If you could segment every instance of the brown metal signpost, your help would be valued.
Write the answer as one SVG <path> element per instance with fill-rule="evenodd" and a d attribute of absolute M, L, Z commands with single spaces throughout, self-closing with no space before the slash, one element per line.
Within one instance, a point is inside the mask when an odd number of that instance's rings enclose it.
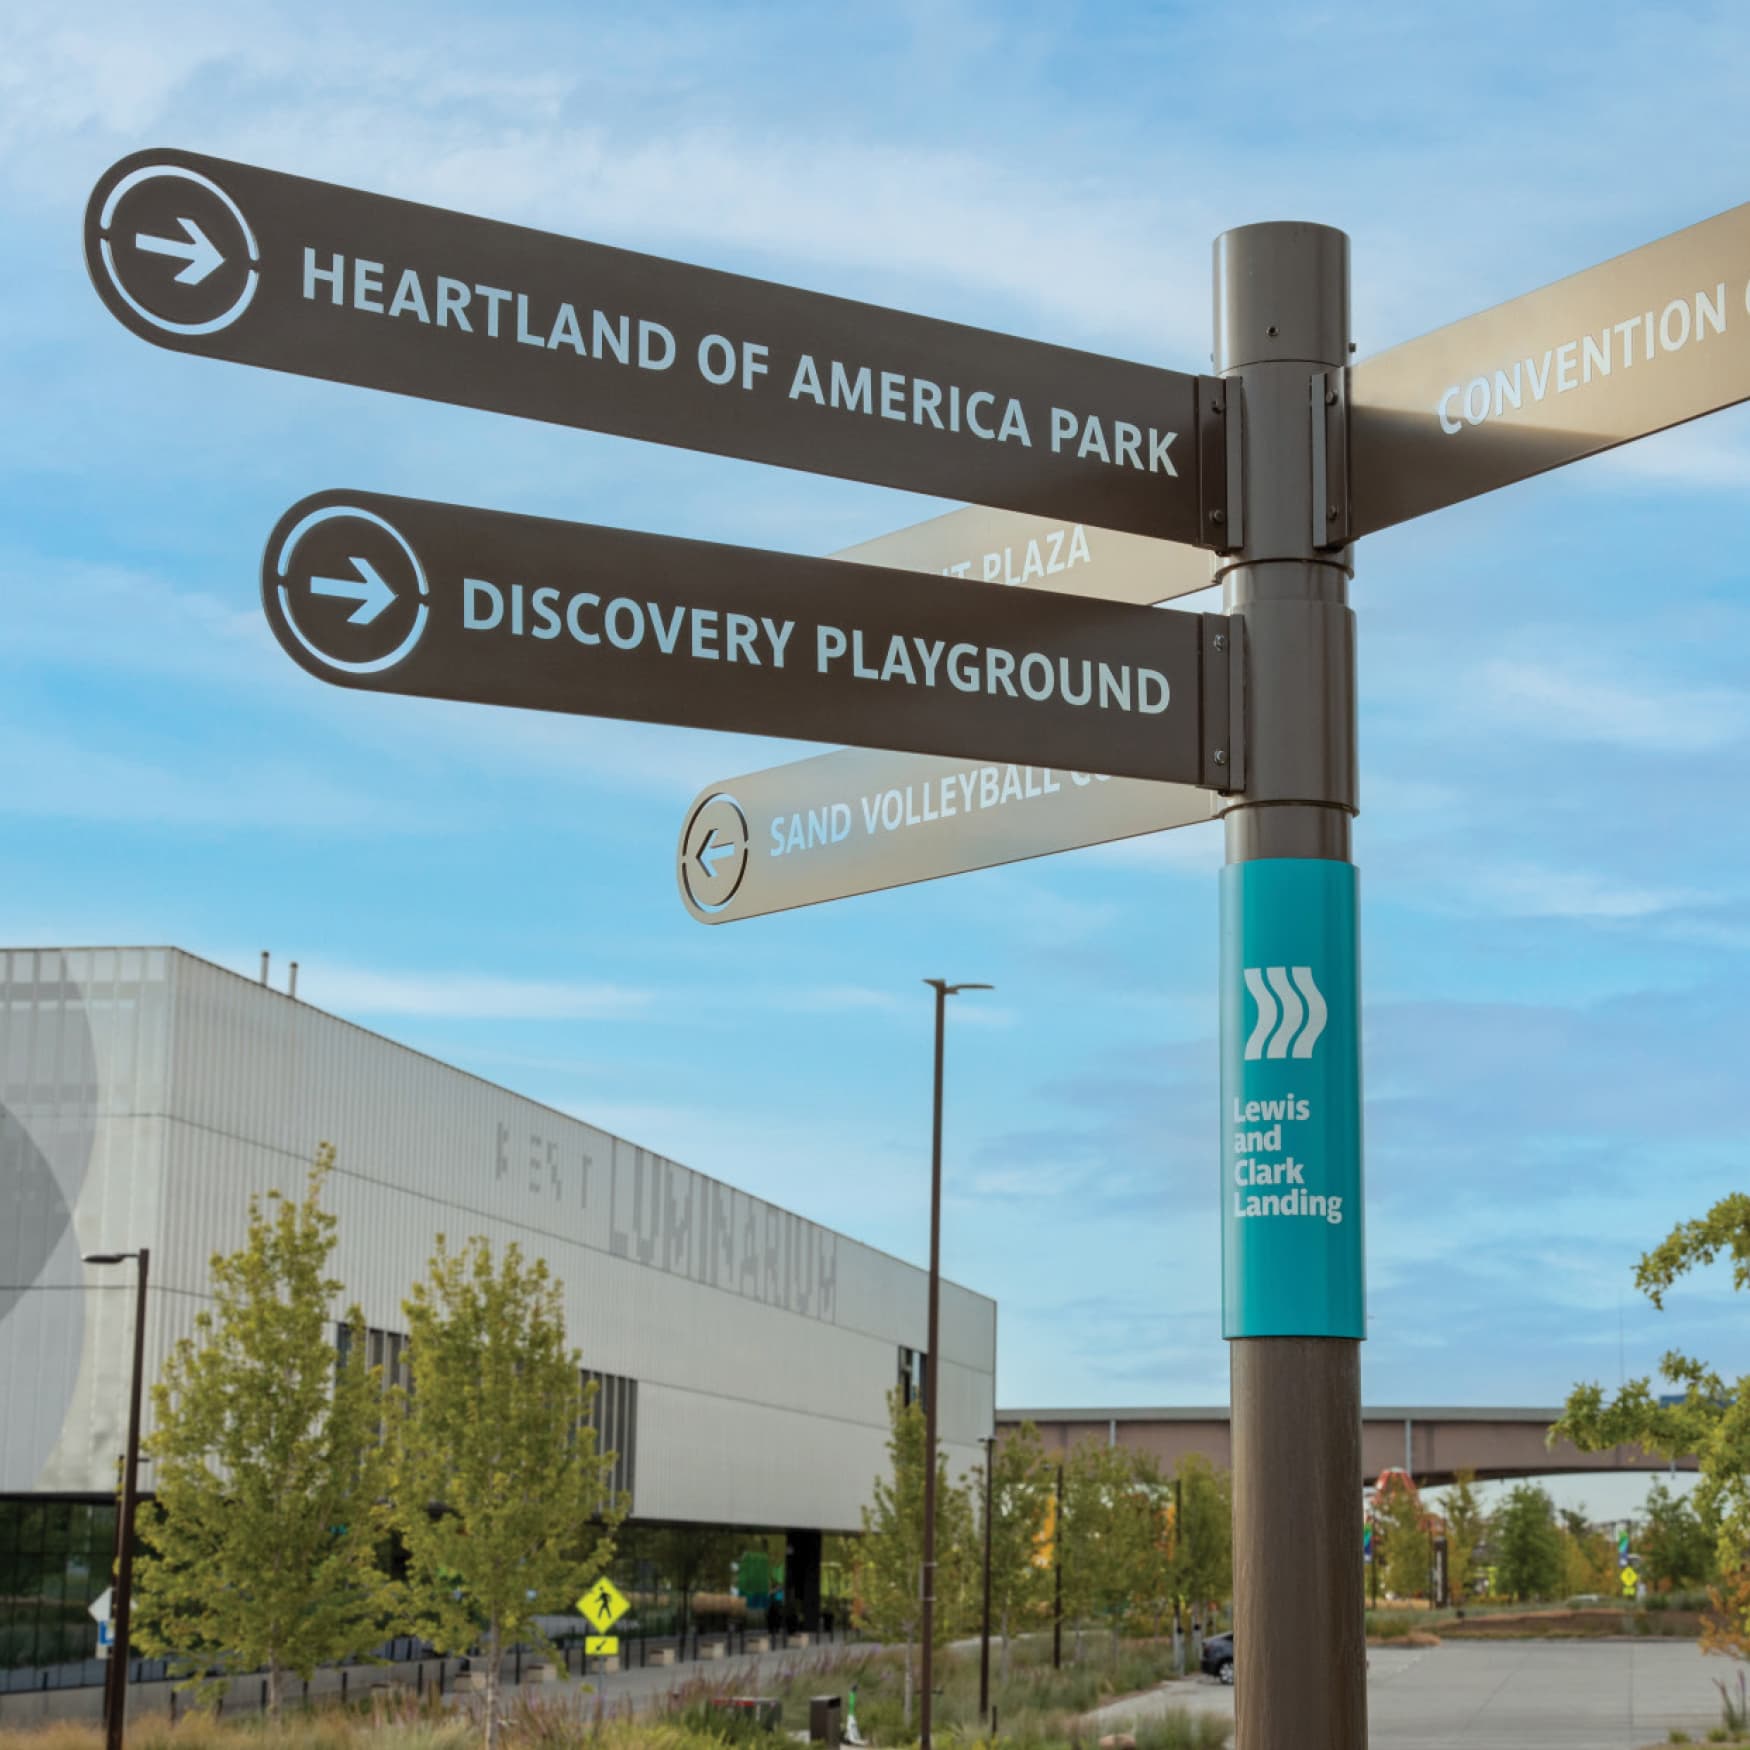
<path fill-rule="evenodd" d="M 1350 368 L 1348 239 L 1314 224 L 1243 226 L 1217 241 L 1214 379 L 1100 358 L 184 153 L 151 151 L 107 171 L 86 211 L 87 266 L 109 310 L 141 337 L 181 351 L 1003 507 L 958 511 L 825 561 L 359 493 L 321 493 L 286 513 L 263 561 L 263 599 L 276 637 L 309 673 L 355 688 L 858 744 L 926 756 L 838 752 L 708 788 L 688 811 L 677 865 L 693 916 L 716 923 L 1223 815 L 1221 974 L 1223 1331 L 1232 1343 L 1239 1750 L 1352 1750 L 1366 1741 L 1358 1439 L 1362 1296 L 1358 905 L 1349 826 L 1357 807 L 1352 538 L 1750 398 L 1750 206 L 1726 214 Z M 1202 587 L 1210 566 L 1190 548 L 1213 550 L 1225 616 L 1138 607 Z"/>
<path fill-rule="evenodd" d="M 181 151 L 150 151 L 126 157 L 102 176 L 87 204 L 84 251 L 95 288 L 113 314 L 141 338 L 176 350 L 541 420 L 1208 546 L 1225 546 L 1227 440 L 1213 380 L 1010 337 Z"/>
<path fill-rule="evenodd" d="M 333 684 L 393 693 L 809 739 L 840 738 L 880 747 L 1113 768 L 1126 774 L 1219 786 L 1229 760 L 1228 643 L 1220 616 L 1170 612 L 890 570 L 363 493 L 329 492 L 299 502 L 276 526 L 263 561 L 263 604 L 282 647 L 309 672 Z"/>

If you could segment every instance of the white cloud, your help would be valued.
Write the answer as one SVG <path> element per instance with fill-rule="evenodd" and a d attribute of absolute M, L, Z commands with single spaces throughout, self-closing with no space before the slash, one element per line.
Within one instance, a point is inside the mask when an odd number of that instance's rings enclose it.
<path fill-rule="evenodd" d="M 1510 726 L 1554 739 L 1604 743 L 1646 750 L 1682 748 L 1687 753 L 1739 742 L 1750 728 L 1750 695 L 1733 689 L 1699 686 L 1658 690 L 1624 683 L 1606 674 L 1550 664 L 1498 659 L 1485 663 L 1475 677 L 1473 692 L 1497 726 Z"/>
<path fill-rule="evenodd" d="M 137 567 L 76 560 L 14 548 L 0 553 L 0 584 L 4 584 L 9 614 L 5 659 L 27 659 L 33 666 L 104 667 L 224 681 L 256 687 L 290 678 L 294 672 L 276 649 L 254 594 L 228 599 Z"/>
<path fill-rule="evenodd" d="M 543 981 L 468 973 L 399 973 L 313 959 L 302 962 L 299 997 L 323 1008 L 350 1015 L 390 1015 L 485 1021 L 512 1020 L 558 1021 L 621 1018 L 648 1010 L 653 1000 L 650 992 L 607 983 Z"/>
<path fill-rule="evenodd" d="M 1595 871 L 1553 869 L 1533 864 L 1480 869 L 1474 873 L 1468 892 L 1488 909 L 1515 917 L 1608 920 L 1642 919 L 1706 901 L 1707 896 L 1688 889 L 1647 886 L 1617 879 Z"/>
<path fill-rule="evenodd" d="M 101 821 L 159 828 L 187 827 L 256 832 L 321 831 L 380 834 L 454 831 L 455 823 L 372 791 L 335 781 L 293 760 L 230 754 L 219 737 L 211 749 L 202 748 L 197 764 L 180 760 L 175 768 L 144 756 L 85 745 L 35 726 L 0 722 L 7 753 L 5 809 L 17 817 Z"/>
<path fill-rule="evenodd" d="M 1076 851 L 1078 860 L 1104 863 L 1115 867 L 1138 869 L 1164 869 L 1193 873 L 1206 873 L 1221 867 L 1225 853 L 1224 830 L 1214 822 L 1197 821 L 1189 829 L 1177 828 L 1135 836 Z"/>

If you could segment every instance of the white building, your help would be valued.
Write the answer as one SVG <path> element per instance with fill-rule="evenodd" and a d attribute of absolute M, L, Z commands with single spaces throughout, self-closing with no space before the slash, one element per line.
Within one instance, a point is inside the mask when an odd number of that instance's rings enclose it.
<path fill-rule="evenodd" d="M 317 1144 L 331 1141 L 339 1157 L 324 1200 L 340 1221 L 335 1273 L 362 1307 L 376 1356 L 393 1365 L 404 1323 L 400 1305 L 442 1232 L 455 1244 L 477 1234 L 545 1257 L 564 1287 L 569 1336 L 604 1387 L 597 1398 L 604 1444 L 619 1451 L 635 1519 L 798 1531 L 853 1530 L 885 1459 L 886 1397 L 925 1345 L 925 1273 L 690 1169 L 186 953 L 162 947 L 0 951 L 0 1498 L 109 1498 L 124 1442 L 133 1309 L 131 1269 L 84 1267 L 82 1253 L 151 1248 L 146 1354 L 148 1380 L 207 1299 L 209 1256 L 242 1243 L 251 1194 L 301 1194 Z M 974 1465 L 994 1424 L 995 1303 L 948 1283 L 943 1286 L 940 1428 L 952 1469 Z"/>

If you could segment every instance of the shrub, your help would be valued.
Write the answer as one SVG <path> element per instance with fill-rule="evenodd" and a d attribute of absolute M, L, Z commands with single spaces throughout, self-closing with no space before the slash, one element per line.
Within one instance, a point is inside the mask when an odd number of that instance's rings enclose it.
<path fill-rule="evenodd" d="M 1368 1636 L 1385 1640 L 1398 1640 L 1407 1637 L 1417 1625 L 1416 1618 L 1406 1613 L 1389 1613 L 1368 1611 L 1365 1620 L 1365 1631 Z"/>

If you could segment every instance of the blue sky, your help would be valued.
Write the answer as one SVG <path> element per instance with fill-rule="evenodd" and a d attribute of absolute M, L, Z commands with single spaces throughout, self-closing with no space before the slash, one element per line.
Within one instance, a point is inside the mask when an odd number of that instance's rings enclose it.
<path fill-rule="evenodd" d="M 999 1401 L 1097 1404 L 1222 1401 L 1215 1159 L 1215 890 L 1221 836 L 1213 826 L 708 931 L 682 913 L 670 869 L 682 809 L 701 785 L 807 751 L 780 742 L 346 694 L 309 680 L 273 646 L 256 598 L 261 543 L 294 498 L 342 485 L 796 551 L 825 553 L 950 508 L 946 502 L 194 360 L 143 346 L 102 311 L 79 260 L 82 202 L 105 165 L 140 146 L 179 146 L 1039 338 L 1195 371 L 1209 351 L 1209 241 L 1227 225 L 1293 216 L 1349 230 L 1363 356 L 1750 198 L 1750 23 L 1739 6 L 1043 6 L 107 5 L 72 2 L 0 12 L 0 192 L 10 248 L 0 287 L 0 941 L 170 941 L 246 971 L 268 946 L 318 1002 L 910 1258 L 925 1250 L 931 974 L 995 983 L 953 1015 L 946 1267 L 1001 1302 Z M 1657 1315 L 1630 1288 L 1637 1253 L 1743 1179 L 1749 1025 L 1750 423 L 1740 409 L 1369 539 L 1359 548 L 1370 1305 L 1364 1388 L 1372 1403 L 1555 1402 L 1575 1379 L 1646 1370 L 1672 1344 L 1745 1369 L 1743 1319 L 1722 1276 L 1683 1287 Z"/>

